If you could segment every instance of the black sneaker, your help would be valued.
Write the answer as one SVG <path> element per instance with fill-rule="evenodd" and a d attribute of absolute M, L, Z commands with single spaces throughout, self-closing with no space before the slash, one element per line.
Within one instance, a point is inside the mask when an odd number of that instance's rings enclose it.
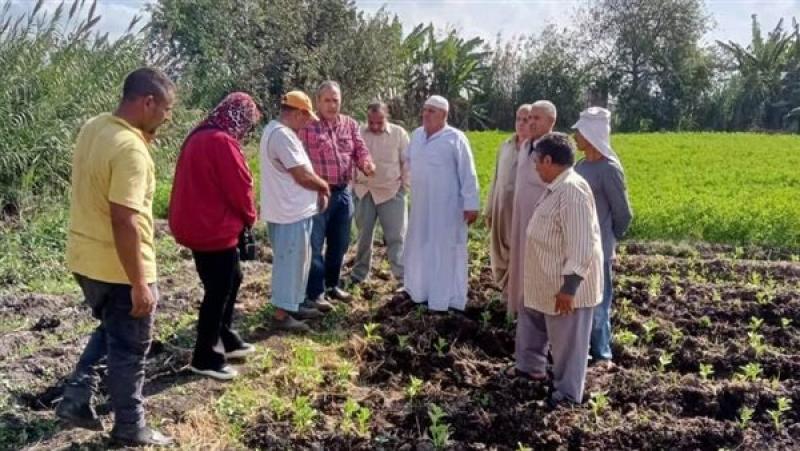
<path fill-rule="evenodd" d="M 277 329 L 286 331 L 290 332 L 303 333 L 307 333 L 311 331 L 310 327 L 305 323 L 295 318 L 291 314 L 287 314 L 282 320 L 273 319 L 273 326 Z"/>
<path fill-rule="evenodd" d="M 64 398 L 58 405 L 55 412 L 58 418 L 74 426 L 96 431 L 103 431 L 103 426 L 94 409 L 90 403 L 78 402 Z"/>
<path fill-rule="evenodd" d="M 147 427 L 128 432 L 124 432 L 121 430 L 112 430 L 111 437 L 112 444 L 126 446 L 145 446 L 166 447 L 171 446 L 175 443 L 172 438 L 165 435 L 154 429 Z"/>
<path fill-rule="evenodd" d="M 238 376 L 238 371 L 234 368 L 228 365 L 223 365 L 218 368 L 204 368 L 191 365 L 190 370 L 196 374 L 197 374 L 213 378 L 218 380 L 227 381 L 231 380 Z"/>
<path fill-rule="evenodd" d="M 240 340 L 235 349 L 226 350 L 221 340 L 220 339 L 213 348 L 214 351 L 225 356 L 226 359 L 236 359 L 243 358 L 252 353 L 256 350 L 255 346 Z"/>

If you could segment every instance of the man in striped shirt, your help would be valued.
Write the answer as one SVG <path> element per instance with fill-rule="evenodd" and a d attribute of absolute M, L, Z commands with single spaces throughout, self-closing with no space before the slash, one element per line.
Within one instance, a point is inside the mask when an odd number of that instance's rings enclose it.
<path fill-rule="evenodd" d="M 521 370 L 540 377 L 545 374 L 548 343 L 553 359 L 553 392 L 548 402 L 552 407 L 563 401 L 582 403 L 587 360 L 594 307 L 601 302 L 603 290 L 603 255 L 600 232 L 593 195 L 588 183 L 572 169 L 575 158 L 575 149 L 570 137 L 561 133 L 550 133 L 541 138 L 533 147 L 537 172 L 547 186 L 537 205 L 526 231 L 524 301 L 524 309 L 520 310 L 518 327 L 523 328 L 525 347 L 517 352 L 517 365 Z"/>
<path fill-rule="evenodd" d="M 351 219 L 354 209 L 350 185 L 356 167 L 367 176 L 373 176 L 375 168 L 368 150 L 362 138 L 359 125 L 353 118 L 340 114 L 341 100 L 341 89 L 336 81 L 324 81 L 317 90 L 317 106 L 319 120 L 312 122 L 298 133 L 311 161 L 315 173 L 328 183 L 331 192 L 328 208 L 314 216 L 311 239 L 312 259 L 306 290 L 307 302 L 303 307 L 329 309 L 330 305 L 326 303 L 324 296 L 326 289 L 330 298 L 346 301 L 352 297 L 339 287 L 340 276 L 343 259 L 350 242 Z M 321 253 L 325 246 L 325 256 Z"/>

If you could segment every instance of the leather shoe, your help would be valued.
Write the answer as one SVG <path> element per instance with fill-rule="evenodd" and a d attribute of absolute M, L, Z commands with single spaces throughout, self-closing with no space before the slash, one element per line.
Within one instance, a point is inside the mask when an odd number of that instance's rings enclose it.
<path fill-rule="evenodd" d="M 130 446 L 146 446 L 165 447 L 173 445 L 173 439 L 165 435 L 154 429 L 148 427 L 144 427 L 131 432 L 123 432 L 119 430 L 113 430 L 111 434 L 111 440 L 115 445 Z"/>
<path fill-rule="evenodd" d="M 328 289 L 327 293 L 330 298 L 346 302 L 350 301 L 352 299 L 352 295 L 338 287 Z"/>
<path fill-rule="evenodd" d="M 55 412 L 60 419 L 74 426 L 96 431 L 103 431 L 103 426 L 94 409 L 89 403 L 78 402 L 64 398 L 58 405 Z"/>

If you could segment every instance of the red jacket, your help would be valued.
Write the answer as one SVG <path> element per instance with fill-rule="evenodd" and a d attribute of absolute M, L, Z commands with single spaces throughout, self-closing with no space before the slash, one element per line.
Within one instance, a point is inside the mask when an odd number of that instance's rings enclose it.
<path fill-rule="evenodd" d="M 245 227 L 254 225 L 256 214 L 253 199 L 253 181 L 246 160 L 236 139 L 219 129 L 210 128 L 194 132 L 185 142 L 178 158 L 169 207 L 169 226 L 177 242 L 195 251 L 213 251 L 229 249 L 237 245 L 239 235 Z"/>

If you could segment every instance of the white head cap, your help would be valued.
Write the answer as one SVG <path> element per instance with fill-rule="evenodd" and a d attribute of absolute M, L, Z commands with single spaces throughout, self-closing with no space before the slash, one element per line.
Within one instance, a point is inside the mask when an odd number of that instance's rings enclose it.
<path fill-rule="evenodd" d="M 610 144 L 610 113 L 607 109 L 600 107 L 591 107 L 581 112 L 578 122 L 573 125 L 572 129 L 577 129 L 584 138 L 588 141 L 601 153 L 607 158 L 621 164 L 617 155 L 612 148 Z"/>
<path fill-rule="evenodd" d="M 424 106 L 428 106 L 440 109 L 446 112 L 449 111 L 449 102 L 444 97 L 437 95 L 432 95 L 425 101 Z"/>

